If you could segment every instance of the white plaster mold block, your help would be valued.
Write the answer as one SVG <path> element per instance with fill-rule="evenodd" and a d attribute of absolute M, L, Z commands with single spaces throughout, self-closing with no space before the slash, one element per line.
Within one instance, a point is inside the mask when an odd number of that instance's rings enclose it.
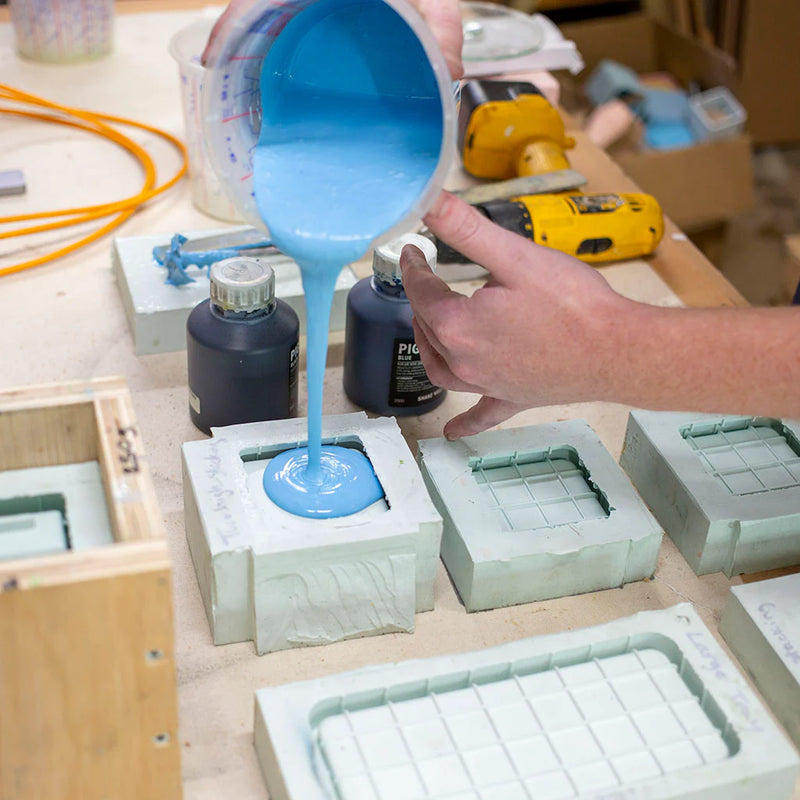
<path fill-rule="evenodd" d="M 568 797 L 619 800 L 782 800 L 791 796 L 800 763 L 793 748 L 689 603 L 665 610 L 645 612 L 592 628 L 521 640 L 490 649 L 364 669 L 317 680 L 263 689 L 256 693 L 255 746 L 271 800 L 563 800 Z"/>
<path fill-rule="evenodd" d="M 176 351 L 186 349 L 186 322 L 191 311 L 195 306 L 209 297 L 208 270 L 189 266 L 187 272 L 195 281 L 177 287 L 166 282 L 167 269 L 155 263 L 152 253 L 155 246 L 169 245 L 170 234 L 138 237 L 119 237 L 114 239 L 112 250 L 112 263 L 120 294 L 134 339 L 136 353 L 140 355 Z M 275 291 L 277 297 L 287 302 L 299 316 L 301 334 L 305 333 L 305 304 L 299 268 L 294 261 L 282 255 L 265 257 L 275 273 Z M 350 267 L 345 267 L 338 277 L 331 312 L 330 331 L 344 330 L 345 325 L 346 299 L 350 289 L 358 280 Z M 184 233 L 188 240 L 236 231 L 237 228 Z"/>
<path fill-rule="evenodd" d="M 620 461 L 647 504 L 697 575 L 723 571 L 727 576 L 770 569 L 800 563 L 800 423 L 757 417 L 645 411 L 635 410 L 629 416 L 624 448 Z"/>
<path fill-rule="evenodd" d="M 439 556 L 442 522 L 426 491 L 419 470 L 394 418 L 368 419 L 364 412 L 323 418 L 323 443 L 357 447 L 369 457 L 386 497 L 358 514 L 334 519 L 308 519 L 292 515 L 275 506 L 263 491 L 262 476 L 268 460 L 281 452 L 306 443 L 306 419 L 263 422 L 212 429 L 212 439 L 183 444 L 183 470 L 186 532 L 203 600 L 216 645 L 253 639 L 259 654 L 297 646 L 323 644 L 357 636 L 414 630 L 414 612 L 433 609 L 433 584 Z"/>
<path fill-rule="evenodd" d="M 82 550 L 113 543 L 113 534 L 105 497 L 100 466 L 96 460 L 90 462 L 0 471 L 0 559 L 32 557 L 69 550 Z"/>
<path fill-rule="evenodd" d="M 720 624 L 720 631 L 733 652 L 752 677 L 759 690 L 798 747 L 800 747 L 800 614 L 800 573 L 732 587 Z"/>
<path fill-rule="evenodd" d="M 616 462 L 584 420 L 572 420 L 550 424 L 486 432 L 454 442 L 438 439 L 420 440 L 418 458 L 425 482 L 444 521 L 442 558 L 468 612 L 611 588 L 653 575 L 663 533 Z"/>

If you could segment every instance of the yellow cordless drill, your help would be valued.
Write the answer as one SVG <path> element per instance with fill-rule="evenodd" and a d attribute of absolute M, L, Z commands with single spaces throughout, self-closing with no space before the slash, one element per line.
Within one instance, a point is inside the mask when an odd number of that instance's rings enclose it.
<path fill-rule="evenodd" d="M 590 263 L 640 257 L 652 253 L 663 235 L 663 213 L 654 197 L 641 193 L 608 194 L 537 194 L 479 203 L 475 206 L 493 221 L 540 244 L 568 253 Z M 567 135 L 560 114 L 531 83 L 504 81 L 469 81 L 462 91 L 459 125 L 459 145 L 465 169 L 474 176 L 487 179 L 506 180 L 517 176 L 547 173 L 569 167 L 564 151 L 574 146 L 574 140 Z M 448 262 L 465 260 L 460 255 L 439 242 L 439 261 Z"/>
<path fill-rule="evenodd" d="M 563 152 L 575 146 L 574 139 L 566 135 L 563 121 L 558 112 L 533 84 L 525 82 L 471 80 L 462 88 L 459 115 L 459 147 L 466 171 L 476 177 L 495 180 L 504 180 L 519 176 L 545 173 L 568 168 L 570 164 Z"/>

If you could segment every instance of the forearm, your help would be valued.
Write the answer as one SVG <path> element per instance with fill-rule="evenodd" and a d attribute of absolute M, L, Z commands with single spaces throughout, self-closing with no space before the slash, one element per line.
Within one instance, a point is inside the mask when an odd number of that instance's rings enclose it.
<path fill-rule="evenodd" d="M 613 322 L 606 353 L 607 399 L 638 407 L 794 417 L 800 416 L 800 309 L 785 308 L 689 309 L 665 309 L 633 303 L 627 312 Z"/>

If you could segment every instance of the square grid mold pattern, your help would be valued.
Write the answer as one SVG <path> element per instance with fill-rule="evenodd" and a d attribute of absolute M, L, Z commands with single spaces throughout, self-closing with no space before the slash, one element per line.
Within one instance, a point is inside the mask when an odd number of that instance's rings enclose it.
<path fill-rule="evenodd" d="M 511 800 L 556 800 L 616 789 L 644 779 L 655 778 L 683 769 L 716 763 L 730 756 L 729 746 L 666 654 L 654 649 L 634 650 L 629 653 L 483 684 L 471 683 L 468 688 L 331 716 L 317 727 L 316 741 L 340 800 L 476 800 L 496 797 Z"/>
<path fill-rule="evenodd" d="M 729 576 L 784 567 L 800 562 L 800 421 L 749 416 L 631 410 L 620 462 L 646 503 L 694 571 L 699 575 L 722 571 Z"/>
<path fill-rule="evenodd" d="M 645 612 L 598 626 L 514 641 L 488 649 L 371 667 L 324 678 L 262 689 L 256 693 L 255 745 L 271 800 L 562 800 L 569 798 L 652 800 L 750 800 L 754 797 L 787 800 L 792 794 L 800 763 L 795 750 L 689 603 L 664 610 Z"/>
<path fill-rule="evenodd" d="M 773 420 L 746 418 L 742 420 L 712 424 L 698 423 L 681 428 L 681 434 L 698 455 L 707 471 L 720 481 L 732 495 L 745 495 L 800 486 L 800 446 L 792 435 L 780 422 Z"/>
<path fill-rule="evenodd" d="M 473 474 L 503 531 L 534 530 L 610 516 L 607 502 L 592 484 L 590 477 L 580 463 L 577 452 L 573 448 L 564 447 L 521 456 L 510 457 L 505 465 L 487 464 L 483 458 L 471 462 Z"/>
<path fill-rule="evenodd" d="M 443 438 L 420 440 L 418 460 L 429 491 L 444 520 L 441 556 L 468 612 L 606 589 L 653 575 L 663 533 L 622 470 L 586 421 L 575 419 L 555 423 L 483 432 L 464 441 L 449 442 Z"/>

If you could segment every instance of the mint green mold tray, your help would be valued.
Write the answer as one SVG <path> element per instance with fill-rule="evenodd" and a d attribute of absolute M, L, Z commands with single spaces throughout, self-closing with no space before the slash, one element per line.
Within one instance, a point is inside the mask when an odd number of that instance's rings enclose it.
<path fill-rule="evenodd" d="M 730 576 L 800 563 L 800 423 L 767 418 L 641 411 L 630 413 L 622 457 L 619 461 L 662 526 L 698 575 L 721 571 Z"/>
<path fill-rule="evenodd" d="M 800 747 L 800 613 L 800 573 L 732 587 L 720 624 L 720 631 L 739 661 L 751 675 L 759 690 L 798 747 Z"/>
<path fill-rule="evenodd" d="M 689 604 L 661 611 L 646 612 L 597 627 L 523 640 L 490 649 L 359 670 L 318 680 L 259 690 L 256 695 L 255 747 L 272 800 L 563 800 L 570 798 L 653 800 L 783 800 L 791 795 L 798 770 L 797 754 Z"/>
<path fill-rule="evenodd" d="M 662 532 L 626 476 L 585 421 L 571 421 L 484 433 L 454 442 L 438 439 L 420 440 L 418 460 L 425 482 L 443 520 L 442 558 L 468 611 L 474 611 L 615 587 L 653 575 L 656 565 Z"/>

